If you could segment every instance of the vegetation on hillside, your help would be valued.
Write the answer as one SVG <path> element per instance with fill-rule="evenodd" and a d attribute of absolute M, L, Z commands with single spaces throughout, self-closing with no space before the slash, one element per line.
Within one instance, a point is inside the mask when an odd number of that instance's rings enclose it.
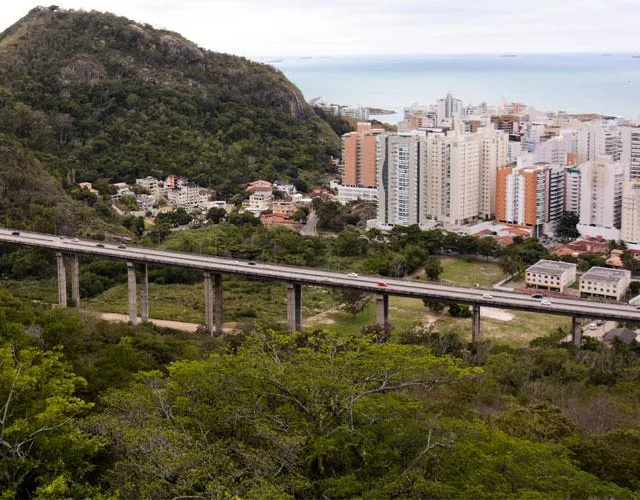
<path fill-rule="evenodd" d="M 207 51 L 173 33 L 109 14 L 63 10 L 52 7 L 35 9 L 0 35 L 0 133 L 24 147 L 15 154 L 33 155 L 39 162 L 33 176 L 25 176 L 23 188 L 38 193 L 38 180 L 47 176 L 51 192 L 60 191 L 60 183 L 105 179 L 130 181 L 145 175 L 185 174 L 198 184 L 215 189 L 223 198 L 239 191 L 241 184 L 257 178 L 313 181 L 332 168 L 328 155 L 339 156 L 339 138 L 304 100 L 299 90 L 274 68 L 234 56 Z M 0 156 L 0 176 L 15 168 L 12 156 L 6 159 L 4 154 Z M 39 204 L 38 197 L 32 197 L 15 208 Z"/>
<path fill-rule="evenodd" d="M 6 497 L 39 498 L 233 496 L 252 498 L 351 498 L 363 496 L 417 498 L 497 498 L 549 497 L 568 498 L 636 498 L 640 492 L 638 443 L 640 358 L 637 346 L 588 344 L 583 349 L 557 344 L 555 338 L 541 339 L 529 348 L 515 349 L 487 342 L 477 346 L 466 345 L 454 331 L 443 335 L 433 330 L 402 331 L 397 344 L 372 332 L 349 336 L 318 331 L 293 334 L 258 328 L 220 339 L 172 333 L 146 325 L 135 327 L 98 322 L 69 310 L 53 310 L 0 293 L 0 400 L 5 408 L 0 426 L 1 489 Z"/>

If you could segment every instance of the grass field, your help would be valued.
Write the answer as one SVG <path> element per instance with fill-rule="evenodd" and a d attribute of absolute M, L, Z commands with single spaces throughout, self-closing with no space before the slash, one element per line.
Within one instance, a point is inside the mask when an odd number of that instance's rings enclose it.
<path fill-rule="evenodd" d="M 498 342 L 515 346 L 526 346 L 533 339 L 554 333 L 559 326 L 569 333 L 571 325 L 571 319 L 566 317 L 518 311 L 509 311 L 513 316 L 513 320 L 505 321 L 482 317 L 481 322 L 481 339 L 493 340 Z M 444 315 L 435 323 L 438 330 L 444 332 L 454 329 L 464 333 L 467 340 L 471 341 L 471 318 L 452 318 Z"/>
<path fill-rule="evenodd" d="M 483 317 L 481 321 L 481 337 L 517 346 L 525 346 L 534 338 L 551 334 L 560 326 L 568 332 L 571 324 L 571 319 L 558 316 L 516 311 L 509 311 L 513 316 L 513 320 L 507 321 Z M 473 286 L 477 283 L 481 288 L 488 288 L 507 276 L 496 263 L 481 262 L 450 258 L 442 258 L 443 269 L 440 282 L 447 284 L 466 286 Z M 350 314 L 333 311 L 323 314 L 309 322 L 310 327 L 322 328 L 328 331 L 349 334 L 359 333 L 363 327 L 375 324 L 376 318 L 375 299 L 372 298 L 363 312 L 355 316 Z M 430 313 L 425 308 L 421 300 L 397 297 L 390 297 L 389 314 L 391 323 L 396 333 L 411 328 L 425 319 Z M 454 330 L 464 335 L 467 340 L 471 341 L 471 318 L 452 318 L 445 314 L 436 315 L 435 329 L 443 332 Z M 424 275 L 419 274 L 420 278 L 424 280 Z"/>
<path fill-rule="evenodd" d="M 559 326 L 569 333 L 572 319 L 559 316 L 538 314 L 529 312 L 509 311 L 513 316 L 512 320 L 506 321 L 483 317 L 481 321 L 481 335 L 483 339 L 491 340 L 515 346 L 526 346 L 533 339 L 554 333 Z M 428 316 L 436 318 L 434 330 L 442 332 L 454 331 L 460 333 L 467 341 L 471 341 L 471 333 L 472 323 L 471 318 L 452 318 L 446 314 L 432 315 L 424 306 L 422 300 L 398 297 L 390 297 L 389 312 L 389 320 L 393 328 L 392 334 L 408 330 L 420 323 Z M 344 335 L 359 334 L 362 328 L 376 323 L 376 310 L 375 301 L 373 297 L 363 312 L 355 316 L 347 313 L 333 311 L 311 319 L 305 326 L 312 328 L 320 328 L 327 331 Z"/>
<path fill-rule="evenodd" d="M 14 296 L 23 299 L 36 300 L 48 303 L 57 303 L 57 280 L 51 279 L 49 280 L 0 280 L 0 289 L 6 290 Z"/>
<path fill-rule="evenodd" d="M 245 280 L 225 276 L 223 293 L 225 322 L 257 321 L 284 325 L 286 321 L 286 287 L 282 283 Z M 371 298 L 364 311 L 355 316 L 336 311 L 332 292 L 327 289 L 303 286 L 303 316 L 306 328 L 318 328 L 347 335 L 360 333 L 362 328 L 376 323 L 375 296 Z M 159 285 L 150 283 L 150 313 L 152 318 L 182 321 L 202 324 L 204 320 L 204 295 L 202 282 L 192 285 Z M 570 318 L 513 311 L 514 319 L 508 322 L 484 317 L 481 322 L 482 337 L 514 345 L 525 345 L 534 338 L 552 333 L 560 326 L 568 331 Z M 472 286 L 476 283 L 486 289 L 505 276 L 497 264 L 449 258 L 443 258 L 444 271 L 441 276 L 443 283 L 467 286 Z M 390 319 L 395 333 L 409 329 L 423 321 L 429 313 L 425 308 L 421 300 L 391 296 L 389 309 Z M 0 288 L 6 289 L 18 297 L 52 303 L 57 301 L 56 279 L 41 281 L 0 280 Z M 127 285 L 118 285 L 96 297 L 83 300 L 83 307 L 92 311 L 128 314 Z M 441 331 L 456 330 L 471 338 L 471 319 L 453 319 L 446 314 L 437 316 L 435 328 Z M 346 259 L 339 266 L 349 267 L 354 264 Z"/>
<path fill-rule="evenodd" d="M 355 316 L 351 314 L 334 310 L 322 314 L 317 318 L 310 318 L 306 325 L 311 328 L 321 328 L 326 331 L 347 335 L 360 333 L 363 327 L 374 325 L 376 321 L 376 297 L 372 297 L 363 311 Z M 421 300 L 401 297 L 393 297 L 389 298 L 389 313 L 390 321 L 395 331 L 407 330 L 423 320 L 426 310 Z"/>
<path fill-rule="evenodd" d="M 461 259 L 443 259 L 443 271 L 440 277 L 440 281 L 445 284 L 449 284 L 474 287 L 476 283 L 483 288 L 489 288 L 494 284 L 507 276 L 498 265 L 490 262 L 468 261 Z"/>
<path fill-rule="evenodd" d="M 225 322 L 241 322 L 245 319 L 268 323 L 286 323 L 286 287 L 283 283 L 242 280 L 235 278 L 223 278 L 223 298 Z M 202 282 L 192 285 L 177 284 L 161 285 L 150 283 L 149 291 L 150 317 L 157 319 L 165 319 L 204 324 L 204 290 Z M 126 285 L 119 285 L 94 298 L 85 300 L 85 308 L 95 311 L 128 314 L 128 294 Z M 313 287 L 303 287 L 303 316 L 311 316 L 329 308 L 333 301 L 330 290 Z"/>

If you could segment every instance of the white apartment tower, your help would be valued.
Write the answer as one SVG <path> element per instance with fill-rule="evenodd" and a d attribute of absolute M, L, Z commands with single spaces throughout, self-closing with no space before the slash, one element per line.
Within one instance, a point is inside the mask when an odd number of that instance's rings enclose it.
<path fill-rule="evenodd" d="M 480 138 L 479 155 L 479 168 L 480 172 L 479 187 L 479 200 L 478 217 L 486 219 L 491 219 L 495 215 L 496 193 L 496 173 L 498 168 L 508 164 L 508 155 L 509 135 L 503 132 L 486 128 L 480 130 L 478 134 Z"/>
<path fill-rule="evenodd" d="M 580 166 L 581 174 L 581 196 L 580 225 L 621 229 L 622 196 L 623 183 L 625 179 L 625 169 L 621 162 L 613 162 L 609 156 L 600 156 L 596 160 L 584 163 Z"/>
<path fill-rule="evenodd" d="M 463 115 L 463 102 L 460 100 L 453 97 L 451 93 L 447 93 L 446 97 L 437 101 L 436 112 L 436 116 L 437 126 L 443 126 L 452 127 L 454 118 Z"/>
<path fill-rule="evenodd" d="M 478 134 L 464 133 L 455 131 L 447 134 L 439 133 L 429 134 L 426 139 L 427 145 L 427 166 L 426 187 L 427 193 L 426 200 L 428 217 L 436 220 L 455 225 L 468 223 L 478 218 L 480 171 L 480 142 Z"/>
<path fill-rule="evenodd" d="M 573 135 L 567 131 L 563 131 L 560 135 L 541 142 L 536 145 L 534 156 L 535 162 L 539 162 L 551 164 L 565 164 L 567 159 L 567 155 L 573 151 Z"/>
<path fill-rule="evenodd" d="M 565 212 L 572 213 L 576 215 L 580 215 L 581 193 L 581 171 L 579 166 L 571 166 L 569 167 L 565 167 Z"/>
<path fill-rule="evenodd" d="M 546 125 L 541 123 L 528 123 L 525 128 L 521 143 L 522 143 L 522 152 L 535 152 L 539 144 L 546 135 L 547 134 Z"/>
<path fill-rule="evenodd" d="M 426 146 L 424 133 L 414 131 L 397 134 L 384 134 L 377 137 L 377 155 L 378 215 L 377 219 L 379 224 L 386 225 L 404 225 L 419 224 L 424 218 L 425 195 L 424 184 Z"/>
<path fill-rule="evenodd" d="M 613 161 L 621 161 L 622 148 L 621 131 L 616 125 L 607 124 L 600 121 L 592 121 L 581 125 L 576 131 L 574 137 L 574 152 L 577 156 L 579 162 L 583 162 L 595 160 L 599 156 L 607 154 L 612 157 Z"/>
<path fill-rule="evenodd" d="M 604 130 L 600 122 L 590 122 L 581 126 L 576 132 L 574 138 L 574 148 L 579 162 L 593 161 L 599 156 L 605 154 L 604 134 Z"/>
<path fill-rule="evenodd" d="M 629 173 L 631 180 L 640 179 L 640 127 L 636 126 L 624 126 L 620 128 L 622 148 L 621 155 L 621 161 Z"/>
<path fill-rule="evenodd" d="M 625 181 L 623 187 L 622 210 L 621 233 L 621 239 L 626 242 L 633 243 L 640 243 L 640 181 Z"/>

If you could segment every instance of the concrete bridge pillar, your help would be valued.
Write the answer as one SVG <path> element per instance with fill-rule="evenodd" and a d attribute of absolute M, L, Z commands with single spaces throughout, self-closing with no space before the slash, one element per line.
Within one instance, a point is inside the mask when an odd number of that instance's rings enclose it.
<path fill-rule="evenodd" d="M 579 317 L 573 316 L 572 321 L 571 336 L 572 342 L 576 347 L 580 347 L 582 340 L 582 324 Z"/>
<path fill-rule="evenodd" d="M 203 274 L 204 296 L 205 322 L 206 330 L 209 335 L 213 335 L 214 331 L 213 320 L 213 292 L 211 278 L 211 273 L 208 271 L 204 271 Z"/>
<path fill-rule="evenodd" d="M 66 271 L 64 257 L 61 252 L 56 252 L 57 273 L 58 281 L 58 303 L 60 307 L 67 307 L 67 294 Z"/>
<path fill-rule="evenodd" d="M 480 304 L 473 304 L 473 316 L 472 339 L 473 343 L 479 343 L 481 339 L 481 335 L 480 312 Z"/>
<path fill-rule="evenodd" d="M 287 283 L 287 309 L 288 327 L 289 331 L 301 331 L 302 327 L 302 302 L 301 285 L 296 283 Z"/>
<path fill-rule="evenodd" d="M 128 282 L 128 292 L 129 314 L 129 320 L 134 326 L 137 325 L 137 294 L 136 279 L 135 264 L 132 262 L 127 262 Z"/>
<path fill-rule="evenodd" d="M 73 256 L 71 272 L 72 290 L 71 289 L 72 301 L 73 305 L 77 308 L 81 307 L 80 306 L 80 296 L 79 273 L 79 262 L 78 255 L 74 254 Z"/>
<path fill-rule="evenodd" d="M 376 298 L 377 325 L 381 327 L 386 328 L 389 324 L 389 296 L 385 294 L 383 295 L 378 295 Z"/>
<path fill-rule="evenodd" d="M 141 279 L 141 291 L 140 295 L 141 303 L 141 322 L 149 322 L 149 298 L 148 275 L 148 264 L 145 262 Z"/>
<path fill-rule="evenodd" d="M 215 273 L 213 276 L 214 280 L 213 284 L 214 290 L 215 318 L 215 332 L 218 336 L 223 334 L 223 292 L 222 275 L 219 273 Z"/>

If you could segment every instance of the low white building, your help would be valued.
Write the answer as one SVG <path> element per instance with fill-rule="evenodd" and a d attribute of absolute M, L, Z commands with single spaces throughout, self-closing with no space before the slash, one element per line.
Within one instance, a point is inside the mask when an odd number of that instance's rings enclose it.
<path fill-rule="evenodd" d="M 285 193 L 288 197 L 290 197 L 297 193 L 297 190 L 295 186 L 291 184 L 282 184 L 275 182 L 273 185 L 273 190 L 276 191 Z"/>
<path fill-rule="evenodd" d="M 167 199 L 171 202 L 178 208 L 184 208 L 185 210 L 202 209 L 206 207 L 212 192 L 207 189 L 197 186 L 183 186 L 185 185 L 167 190 Z"/>
<path fill-rule="evenodd" d="M 554 291 L 563 292 L 576 280 L 576 264 L 559 261 L 541 260 L 535 264 L 526 269 L 526 277 L 525 282 L 528 287 L 541 288 Z"/>
<path fill-rule="evenodd" d="M 377 202 L 378 194 L 378 188 L 371 188 L 339 185 L 337 186 L 338 192 L 338 201 L 342 204 L 346 204 L 353 201 L 363 200 L 364 201 L 373 201 Z"/>
<path fill-rule="evenodd" d="M 136 184 L 140 186 L 148 191 L 151 196 L 157 197 L 164 196 L 165 192 L 165 187 L 163 181 L 151 176 L 148 176 L 144 178 L 136 179 Z"/>
<path fill-rule="evenodd" d="M 256 191 L 250 196 L 248 201 L 243 202 L 243 208 L 247 211 L 251 213 L 256 217 L 260 217 L 262 213 L 272 210 L 273 206 L 273 195 L 271 191 Z"/>
<path fill-rule="evenodd" d="M 580 292 L 581 296 L 590 297 L 599 297 L 613 299 L 619 301 L 625 296 L 631 280 L 631 274 L 629 270 L 598 267 L 593 267 L 583 275 L 580 280 Z"/>
<path fill-rule="evenodd" d="M 136 196 L 136 202 L 138 206 L 139 211 L 148 212 L 152 211 L 156 201 L 155 198 L 149 195 L 143 194 Z"/>

